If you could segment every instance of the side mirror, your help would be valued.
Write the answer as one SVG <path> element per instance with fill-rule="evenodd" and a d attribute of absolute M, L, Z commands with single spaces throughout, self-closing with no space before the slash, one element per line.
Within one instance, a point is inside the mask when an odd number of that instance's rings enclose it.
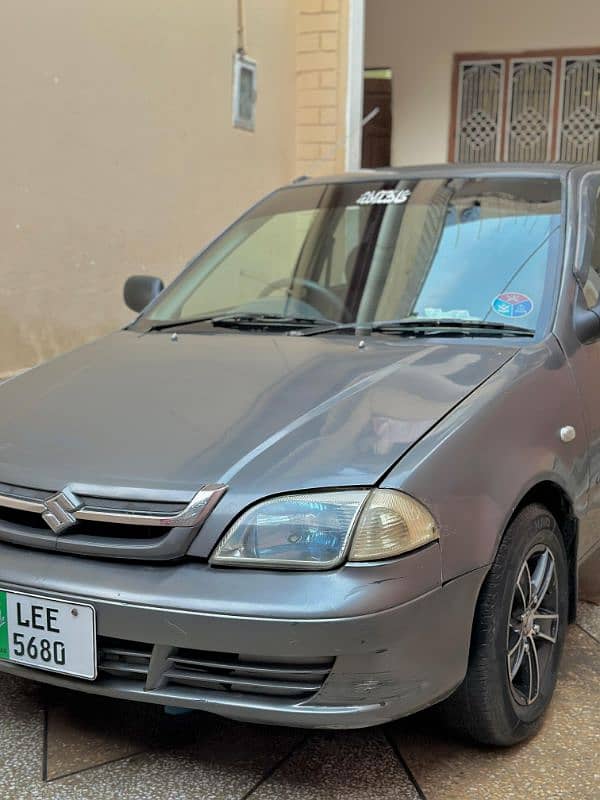
<path fill-rule="evenodd" d="M 124 286 L 124 300 L 129 309 L 139 313 L 144 310 L 160 293 L 164 287 L 163 281 L 159 278 L 151 276 L 141 275 L 136 275 L 128 278 Z"/>
<path fill-rule="evenodd" d="M 583 345 L 597 341 L 600 337 L 600 307 L 597 306 L 593 309 L 587 309 L 580 307 L 575 307 L 574 321 L 576 336 Z"/>

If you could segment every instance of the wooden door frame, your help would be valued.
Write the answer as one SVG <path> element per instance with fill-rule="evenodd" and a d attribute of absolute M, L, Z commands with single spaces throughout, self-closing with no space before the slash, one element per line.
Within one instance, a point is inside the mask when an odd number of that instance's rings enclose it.
<path fill-rule="evenodd" d="M 448 142 L 448 161 L 453 164 L 456 160 L 455 153 L 456 145 L 457 105 L 459 93 L 459 66 L 462 61 L 503 61 L 505 65 L 504 73 L 503 102 L 501 111 L 502 127 L 500 134 L 504 140 L 504 128 L 507 119 L 508 103 L 508 93 L 510 77 L 509 68 L 511 60 L 539 58 L 557 58 L 557 77 L 554 88 L 554 103 L 552 125 L 552 136 L 550 148 L 551 154 L 555 155 L 559 124 L 560 101 L 562 88 L 560 78 L 562 71 L 562 59 L 572 57 L 600 55 L 600 45 L 596 47 L 552 48 L 540 50 L 475 52 L 459 53 L 454 54 L 452 69 L 450 126 Z M 501 152 L 504 156 L 504 144 L 502 141 Z M 504 162 L 504 157 L 499 160 Z"/>
<path fill-rule="evenodd" d="M 378 95 L 386 95 L 387 99 L 386 107 L 379 110 L 389 113 L 389 126 L 385 126 L 389 139 L 389 151 L 386 162 L 380 166 L 391 166 L 391 160 L 393 107 L 392 84 L 392 77 L 384 78 L 374 78 L 369 76 L 368 72 L 375 71 L 379 68 L 365 67 L 363 81 L 364 90 L 363 93 L 363 114 L 361 144 L 361 160 L 360 167 L 365 169 L 364 149 L 365 137 L 369 135 L 369 125 L 373 124 L 377 125 L 378 116 L 366 126 L 364 121 L 367 117 L 367 113 L 366 104 L 369 88 L 374 89 Z M 381 70 L 391 71 L 389 67 L 382 67 L 378 69 Z"/>

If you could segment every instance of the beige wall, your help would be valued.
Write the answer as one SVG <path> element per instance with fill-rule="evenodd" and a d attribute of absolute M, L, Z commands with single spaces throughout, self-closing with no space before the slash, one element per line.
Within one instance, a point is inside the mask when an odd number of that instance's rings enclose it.
<path fill-rule="evenodd" d="M 366 36 L 365 67 L 390 67 L 393 71 L 393 127 L 392 164 L 403 164 L 446 161 L 450 111 L 450 93 L 453 54 L 457 52 L 514 51 L 549 48 L 600 46 L 600 4 L 595 0 L 493 0 L 417 0 L 366 0 Z"/>
<path fill-rule="evenodd" d="M 253 200 L 295 174 L 295 48 L 296 20 L 294 3 L 280 0 L 246 0 L 247 53 L 258 60 L 257 130 L 252 134 L 231 128 L 231 70 L 236 41 L 236 0 L 51 0 L 3 0 L 0 30 L 0 106 L 2 110 L 0 172 L 0 374 L 26 367 L 123 323 L 131 317 L 121 301 L 122 282 L 129 273 L 146 271 L 170 279 L 193 253 Z"/>

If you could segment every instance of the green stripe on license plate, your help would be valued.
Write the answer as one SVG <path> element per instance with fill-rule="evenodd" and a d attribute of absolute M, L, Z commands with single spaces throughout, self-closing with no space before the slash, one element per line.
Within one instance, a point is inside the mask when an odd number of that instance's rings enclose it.
<path fill-rule="evenodd" d="M 8 623 L 7 606 L 6 593 L 0 590 L 0 659 L 9 659 L 9 638 Z"/>

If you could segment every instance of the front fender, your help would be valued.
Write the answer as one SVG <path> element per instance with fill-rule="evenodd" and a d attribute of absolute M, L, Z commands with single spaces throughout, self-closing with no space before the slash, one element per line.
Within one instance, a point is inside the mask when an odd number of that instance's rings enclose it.
<path fill-rule="evenodd" d="M 542 481 L 551 481 L 560 486 L 570 499 L 576 514 L 581 515 L 585 509 L 589 479 L 586 430 L 576 385 L 566 357 L 553 336 L 540 343 L 524 348 L 449 414 L 408 452 L 380 484 L 385 487 L 401 489 L 425 503 L 437 519 L 440 529 L 443 581 L 448 580 L 492 562 L 501 537 L 515 509 L 526 492 Z M 564 425 L 574 425 L 578 434 L 573 442 L 563 443 L 558 432 Z"/>

